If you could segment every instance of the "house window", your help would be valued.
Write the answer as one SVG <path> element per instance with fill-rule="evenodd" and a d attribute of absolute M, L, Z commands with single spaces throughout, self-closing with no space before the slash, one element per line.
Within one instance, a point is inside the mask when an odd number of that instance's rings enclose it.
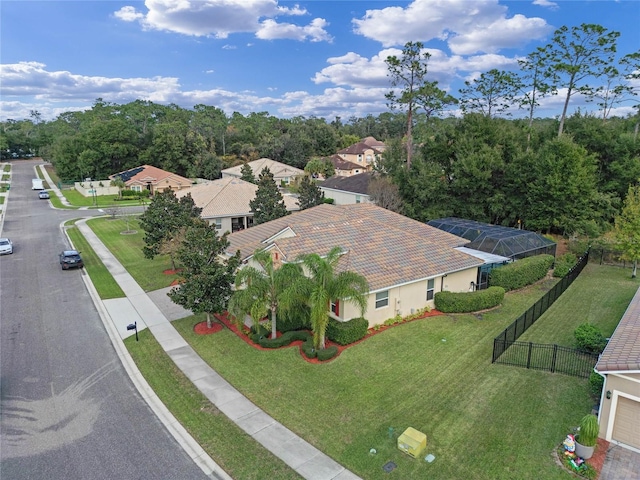
<path fill-rule="evenodd" d="M 216 218 L 215 221 L 215 229 L 218 230 L 222 229 L 222 219 L 220 218 Z"/>
<path fill-rule="evenodd" d="M 137 192 L 141 192 L 142 190 L 140 185 L 132 185 L 131 188 L 132 191 Z"/>
<path fill-rule="evenodd" d="M 360 195 L 356 195 L 355 198 L 355 203 L 357 204 L 361 203 L 361 197 Z"/>
<path fill-rule="evenodd" d="M 330 304 L 330 310 L 334 315 L 339 316 L 339 300 L 332 300 Z"/>
<path fill-rule="evenodd" d="M 389 302 L 389 292 L 387 291 L 382 291 L 384 292 L 380 292 L 376 293 L 376 297 L 375 306 L 376 309 L 388 306 Z"/>
<path fill-rule="evenodd" d="M 435 279 L 429 279 L 427 282 L 427 290 L 426 299 L 429 300 L 433 300 L 434 297 L 434 293 Z"/>
<path fill-rule="evenodd" d="M 358 154 L 357 158 L 358 162 L 362 162 L 363 158 L 362 154 Z"/>

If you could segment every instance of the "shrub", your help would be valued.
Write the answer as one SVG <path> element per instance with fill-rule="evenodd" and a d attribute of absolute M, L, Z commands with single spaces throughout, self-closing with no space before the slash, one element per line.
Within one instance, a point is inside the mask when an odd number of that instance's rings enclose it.
<path fill-rule="evenodd" d="M 339 348 L 334 345 L 331 346 L 317 351 L 317 356 L 318 360 L 323 361 L 325 361 L 335 357 L 338 353 L 338 349 Z"/>
<path fill-rule="evenodd" d="M 554 277 L 561 278 L 567 275 L 571 268 L 576 265 L 577 261 L 577 257 L 574 253 L 569 253 L 556 258 L 553 274 Z"/>
<path fill-rule="evenodd" d="M 439 292 L 435 294 L 434 299 L 436 309 L 444 313 L 459 313 L 472 312 L 492 308 L 498 305 L 503 301 L 505 293 L 505 289 L 497 286 L 493 286 L 486 289 L 473 292 L 467 292 L 457 293 L 445 291 Z"/>
<path fill-rule="evenodd" d="M 253 324 L 251 328 L 251 333 L 248 337 L 255 343 L 259 343 L 261 338 L 267 337 L 271 333 L 261 324 L 254 325 Z"/>
<path fill-rule="evenodd" d="M 362 317 L 358 317 L 345 322 L 341 322 L 329 317 L 326 333 L 327 338 L 341 345 L 347 345 L 355 342 L 365 337 L 368 331 L 368 321 Z"/>
<path fill-rule="evenodd" d="M 310 314 L 308 306 L 302 305 L 288 311 L 279 312 L 277 318 L 276 326 L 277 330 L 283 333 L 289 331 L 306 329 L 310 329 Z"/>
<path fill-rule="evenodd" d="M 290 344 L 294 341 L 299 340 L 305 341 L 311 338 L 311 334 L 306 331 L 291 331 L 283 333 L 280 337 L 273 339 L 266 337 L 261 337 L 258 341 L 259 345 L 265 348 L 279 348 Z"/>
<path fill-rule="evenodd" d="M 595 397 L 599 399 L 602 393 L 604 382 L 604 378 L 597 373 L 592 371 L 589 378 L 589 382 L 591 394 Z"/>
<path fill-rule="evenodd" d="M 302 344 L 301 348 L 302 350 L 304 355 L 308 358 L 316 358 L 317 354 L 317 352 L 314 347 L 313 342 L 313 338 L 311 337 L 306 341 Z"/>
<path fill-rule="evenodd" d="M 332 198 L 324 198 L 323 203 L 326 204 L 334 204 L 335 200 Z"/>
<path fill-rule="evenodd" d="M 588 323 L 583 323 L 574 330 L 574 335 L 576 339 L 576 348 L 584 352 L 595 354 L 601 353 L 605 348 L 607 341 L 600 331 L 595 325 Z"/>
<path fill-rule="evenodd" d="M 492 286 L 498 286 L 502 287 L 507 291 L 518 289 L 532 284 L 545 277 L 554 262 L 554 256 L 545 254 L 525 258 L 492 270 L 489 275 L 489 284 Z"/>

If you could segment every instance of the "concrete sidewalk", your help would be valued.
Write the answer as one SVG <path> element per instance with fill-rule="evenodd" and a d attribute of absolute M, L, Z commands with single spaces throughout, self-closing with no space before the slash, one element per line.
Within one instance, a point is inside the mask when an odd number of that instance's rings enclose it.
<path fill-rule="evenodd" d="M 222 412 L 267 449 L 282 460 L 304 478 L 311 480 L 354 480 L 360 478 L 277 422 L 251 402 L 203 361 L 175 329 L 161 310 L 133 279 L 83 220 L 76 225 L 127 296 L 123 298 L 103 301 L 94 293 L 94 297 L 108 330 L 112 332 L 114 342 L 122 345 L 122 349 L 126 352 L 121 340 L 136 333 L 125 328 L 129 324 L 137 321 L 138 331 L 147 327 L 164 350 L 181 370 L 202 393 Z M 206 468 L 220 478 L 230 478 L 204 453 L 191 446 L 190 449 L 199 453 L 192 455 L 195 461 L 205 464 Z M 180 315 L 180 311 L 173 314 Z"/>

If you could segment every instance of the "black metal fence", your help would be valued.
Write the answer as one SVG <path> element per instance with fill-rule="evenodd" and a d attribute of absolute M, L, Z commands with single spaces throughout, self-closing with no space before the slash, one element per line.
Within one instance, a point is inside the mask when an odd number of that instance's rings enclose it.
<path fill-rule="evenodd" d="M 494 340 L 492 363 L 496 363 L 501 357 L 531 325 L 546 312 L 546 311 L 575 280 L 585 267 L 589 260 L 589 249 L 569 271 L 566 276 L 551 289 L 523 314 L 519 317 L 501 333 Z M 517 364 L 521 366 L 528 366 L 526 362 Z M 507 363 L 501 361 L 498 363 Z M 536 367 L 527 367 L 530 368 L 538 368 Z"/>
<path fill-rule="evenodd" d="M 598 359 L 598 355 L 582 352 L 578 350 L 553 344 L 540 344 L 529 342 L 517 342 L 510 342 L 509 348 L 504 350 L 497 363 L 566 374 L 585 378 L 589 377 Z M 496 344 L 502 341 L 494 340 L 494 349 Z"/>
<path fill-rule="evenodd" d="M 623 252 L 618 250 L 608 249 L 598 246 L 590 247 L 590 261 L 594 263 L 598 263 L 601 265 L 605 265 L 618 266 L 624 268 L 632 268 L 634 263 L 621 259 Z"/>

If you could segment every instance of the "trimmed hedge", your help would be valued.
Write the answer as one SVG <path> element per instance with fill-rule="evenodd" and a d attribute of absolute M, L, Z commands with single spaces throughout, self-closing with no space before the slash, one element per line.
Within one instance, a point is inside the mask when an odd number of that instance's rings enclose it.
<path fill-rule="evenodd" d="M 493 269 L 489 275 L 489 285 L 501 287 L 507 291 L 519 289 L 532 284 L 544 278 L 554 262 L 554 256 L 545 254 L 525 258 L 503 266 Z"/>
<path fill-rule="evenodd" d="M 335 357 L 338 353 L 338 349 L 339 348 L 334 345 L 331 346 L 321 350 L 317 351 L 317 356 L 318 360 L 323 361 L 325 361 Z"/>
<path fill-rule="evenodd" d="M 311 334 L 306 331 L 289 331 L 282 334 L 281 336 L 274 339 L 267 337 L 261 337 L 257 343 L 261 346 L 265 348 L 277 348 L 289 345 L 294 341 L 299 340 L 305 341 L 311 338 Z"/>
<path fill-rule="evenodd" d="M 316 358 L 317 354 L 317 352 L 314 347 L 313 340 L 313 338 L 310 338 L 302 344 L 301 348 L 303 352 L 304 355 L 308 358 Z"/>
<path fill-rule="evenodd" d="M 477 311 L 495 307 L 503 301 L 505 293 L 505 288 L 494 286 L 487 289 L 473 292 L 467 292 L 457 293 L 445 291 L 435 293 L 434 300 L 436 309 L 444 313 L 464 313 Z"/>
<path fill-rule="evenodd" d="M 553 274 L 554 277 L 561 278 L 565 277 L 571 269 L 577 263 L 578 259 L 576 255 L 572 253 L 567 253 L 567 254 L 560 256 L 555 260 L 555 264 Z"/>
<path fill-rule="evenodd" d="M 329 317 L 329 320 L 326 331 L 326 337 L 340 345 L 347 345 L 355 342 L 365 337 L 368 330 L 368 321 L 362 317 L 358 317 L 345 322 L 341 322 Z"/>

